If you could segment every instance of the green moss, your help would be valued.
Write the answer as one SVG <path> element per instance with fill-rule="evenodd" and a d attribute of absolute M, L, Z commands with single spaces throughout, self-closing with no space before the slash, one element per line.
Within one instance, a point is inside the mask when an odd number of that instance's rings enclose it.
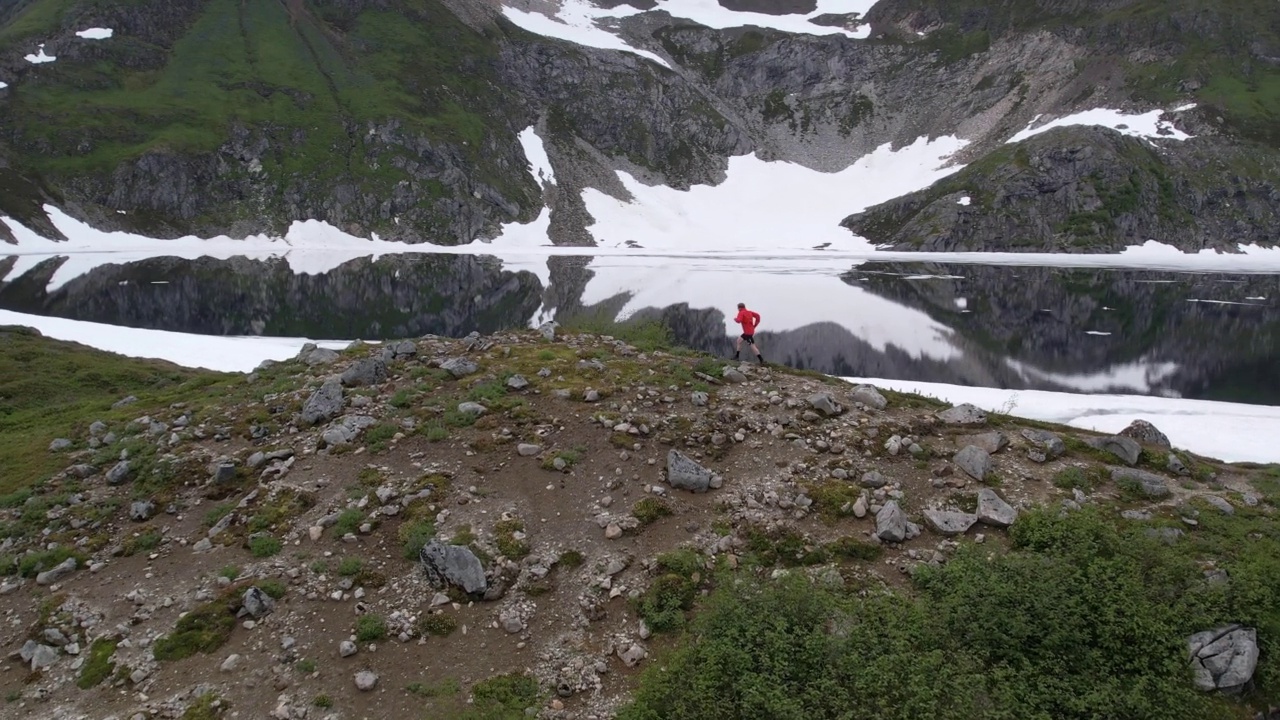
<path fill-rule="evenodd" d="M 184 659 L 199 653 L 213 653 L 230 639 L 236 624 L 234 607 L 237 603 L 227 597 L 202 605 L 179 619 L 173 632 L 156 640 L 153 646 L 153 656 L 160 661 L 175 661 Z"/>
<path fill-rule="evenodd" d="M 276 537 L 268 535 L 261 535 L 250 538 L 249 545 L 249 549 L 252 555 L 257 558 L 266 558 L 275 556 L 281 551 L 283 546 L 281 541 Z"/>
<path fill-rule="evenodd" d="M 355 508 L 349 508 L 342 511 L 332 527 L 334 536 L 341 538 L 347 535 L 356 533 L 364 519 L 364 514 L 359 510 Z"/>
<path fill-rule="evenodd" d="M 363 562 L 359 558 L 353 557 L 345 557 L 340 561 L 337 572 L 340 576 L 349 577 L 357 575 L 363 567 Z"/>
<path fill-rule="evenodd" d="M 378 615 L 374 614 L 361 615 L 357 620 L 355 633 L 357 641 L 362 642 L 374 642 L 382 640 L 387 637 L 387 628 L 385 619 Z"/>
<path fill-rule="evenodd" d="M 80 670 L 77 680 L 77 687 L 85 690 L 95 687 L 110 676 L 115 670 L 115 664 L 110 660 L 118 645 L 118 640 L 111 638 L 98 638 L 90 645 L 86 659 Z"/>
<path fill-rule="evenodd" d="M 498 522 L 494 525 L 495 544 L 501 554 L 512 560 L 519 560 L 527 556 L 530 551 L 530 546 L 523 540 L 514 538 L 515 533 L 522 533 L 524 529 L 524 523 L 518 519 L 511 519 Z"/>
<path fill-rule="evenodd" d="M 403 546 L 403 556 L 409 560 L 417 560 L 423 547 L 435 536 L 435 525 L 429 518 L 403 522 L 397 532 Z"/>
<path fill-rule="evenodd" d="M 432 613 L 428 612 L 420 617 L 415 625 L 420 635 L 446 637 L 456 630 L 458 624 L 456 619 L 452 616 L 444 613 Z"/>
<path fill-rule="evenodd" d="M 188 707 L 179 720 L 215 720 L 225 717 L 230 705 L 213 693 L 207 693 L 197 698 L 193 704 Z"/>
<path fill-rule="evenodd" d="M 672 516 L 673 511 L 669 505 L 658 498 L 650 497 L 644 497 L 633 506 L 632 515 L 638 519 L 642 525 L 649 525 L 664 517 Z"/>
<path fill-rule="evenodd" d="M 523 673 L 510 673 L 489 678 L 475 684 L 472 688 L 472 696 L 476 710 L 474 718 L 491 718 L 523 717 L 527 708 L 537 708 L 540 703 L 540 690 L 536 679 Z"/>

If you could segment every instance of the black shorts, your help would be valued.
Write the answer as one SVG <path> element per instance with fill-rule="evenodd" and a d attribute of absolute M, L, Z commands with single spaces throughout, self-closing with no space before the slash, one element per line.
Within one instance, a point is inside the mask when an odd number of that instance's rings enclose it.
<path fill-rule="evenodd" d="M 742 334 L 740 338 L 750 344 L 754 345 L 754 334 Z"/>

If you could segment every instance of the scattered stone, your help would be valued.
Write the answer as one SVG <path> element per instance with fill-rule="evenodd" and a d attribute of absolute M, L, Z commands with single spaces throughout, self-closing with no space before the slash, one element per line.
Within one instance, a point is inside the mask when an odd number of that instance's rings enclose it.
<path fill-rule="evenodd" d="M 936 532 L 945 536 L 954 536 L 963 534 L 977 522 L 978 517 L 971 514 L 944 510 L 926 509 L 923 513 L 927 524 Z"/>
<path fill-rule="evenodd" d="M 1126 520 L 1143 522 L 1151 520 L 1153 516 L 1149 511 L 1133 510 L 1125 510 L 1121 512 L 1121 516 Z"/>
<path fill-rule="evenodd" d="M 499 619 L 499 623 L 506 632 L 510 634 L 517 634 L 524 631 L 525 625 L 517 612 L 512 608 L 500 614 Z"/>
<path fill-rule="evenodd" d="M 374 671 L 365 670 L 356 673 L 354 677 L 355 686 L 361 691 L 370 691 L 375 688 L 379 680 L 379 676 Z"/>
<path fill-rule="evenodd" d="M 990 454 L 995 454 L 1009 445 L 1009 438 L 1002 432 L 996 431 L 969 436 L 962 439 L 969 444 L 979 448 Z"/>
<path fill-rule="evenodd" d="M 1231 503 L 1227 500 L 1221 497 L 1214 495 L 1204 495 L 1202 497 L 1205 502 L 1227 515 L 1234 515 L 1235 510 Z"/>
<path fill-rule="evenodd" d="M 257 451 L 250 455 L 245 464 L 251 469 L 257 469 L 263 466 L 266 462 L 266 454 L 260 451 Z"/>
<path fill-rule="evenodd" d="M 691 395 L 691 403 L 696 406 L 707 406 L 709 399 L 708 393 L 701 391 L 694 391 Z"/>
<path fill-rule="evenodd" d="M 824 392 L 811 395 L 807 398 L 807 402 L 815 409 L 828 417 L 833 417 L 841 414 L 844 410 L 842 406 L 836 402 L 832 394 L 828 392 Z"/>
<path fill-rule="evenodd" d="M 863 474 L 859 482 L 862 487 L 872 489 L 878 489 L 884 487 L 889 481 L 878 471 L 873 470 Z"/>
<path fill-rule="evenodd" d="M 850 394 L 853 401 L 878 410 L 883 410 L 888 404 L 886 399 L 876 387 L 869 385 L 863 384 L 854 387 Z"/>
<path fill-rule="evenodd" d="M 616 523 L 609 523 L 605 529 L 605 535 L 606 539 L 613 540 L 620 538 L 623 534 L 622 528 Z"/>
<path fill-rule="evenodd" d="M 522 457 L 531 457 L 539 455 L 543 451 L 543 447 L 539 445 L 526 443 L 521 443 L 517 445 L 517 454 Z"/>
<path fill-rule="evenodd" d="M 220 667 L 220 671 L 226 673 L 233 672 L 239 668 L 242 660 L 242 656 L 238 654 L 232 654 L 224 660 Z"/>
<path fill-rule="evenodd" d="M 96 438 L 100 437 L 106 433 L 109 427 L 102 421 L 94 421 L 89 428 L 90 435 Z"/>
<path fill-rule="evenodd" d="M 457 412 L 477 417 L 483 415 L 488 412 L 488 409 L 480 403 L 468 401 L 461 403 L 457 406 Z"/>
<path fill-rule="evenodd" d="M 746 376 L 740 371 L 730 366 L 725 366 L 722 372 L 722 376 L 728 383 L 738 384 L 745 383 L 747 380 Z"/>
<path fill-rule="evenodd" d="M 978 425 L 985 424 L 987 417 L 986 412 L 971 404 L 967 403 L 950 408 L 938 414 L 939 419 L 946 424 L 953 425 Z"/>
<path fill-rule="evenodd" d="M 298 359 L 308 366 L 325 365 L 331 364 L 337 361 L 340 357 L 339 353 L 333 350 L 326 348 L 319 348 L 313 343 L 306 343 L 298 355 Z"/>
<path fill-rule="evenodd" d="M 155 503 L 149 500 L 135 501 L 130 505 L 130 518 L 136 522 L 144 522 L 153 516 L 156 508 Z"/>
<path fill-rule="evenodd" d="M 106 479 L 109 485 L 122 485 L 130 479 L 131 471 L 130 461 L 122 460 L 112 467 L 106 474 Z"/>
<path fill-rule="evenodd" d="M 598 402 L 601 397 L 598 391 L 594 389 L 587 389 L 584 393 L 584 401 L 590 403 Z"/>
<path fill-rule="evenodd" d="M 696 493 L 706 492 L 710 488 L 713 473 L 682 453 L 673 449 L 668 453 L 667 462 L 667 475 L 668 483 L 674 488 L 687 490 Z"/>
<path fill-rule="evenodd" d="M 439 366 L 455 378 L 459 378 L 473 374 L 479 371 L 478 365 L 467 358 L 460 357 L 447 360 Z"/>
<path fill-rule="evenodd" d="M 1120 436 L 1131 438 L 1143 444 L 1153 445 L 1165 448 L 1171 448 L 1171 443 L 1165 434 L 1148 421 L 1139 419 L 1133 421 L 1130 425 L 1120 432 Z"/>
<path fill-rule="evenodd" d="M 230 461 L 226 461 L 215 464 L 212 475 L 212 479 L 215 484 L 222 484 L 229 483 L 235 480 L 237 474 L 235 462 Z"/>
<path fill-rule="evenodd" d="M 1256 629 L 1233 624 L 1194 634 L 1188 638 L 1187 642 L 1195 687 L 1205 692 L 1217 690 L 1230 694 L 1238 693 L 1251 680 L 1256 669 L 1259 653 Z"/>
<path fill-rule="evenodd" d="M 516 390 L 523 390 L 529 386 L 529 382 L 522 375 L 516 374 L 508 378 L 506 382 L 507 387 Z"/>
<path fill-rule="evenodd" d="M 999 527 L 1008 527 L 1016 522 L 1018 515 L 1017 510 L 1004 500 L 993 490 L 989 488 L 984 488 L 978 491 L 977 517 L 978 521 L 990 526 Z"/>
<path fill-rule="evenodd" d="M 420 559 L 429 580 L 434 586 L 441 587 L 450 584 L 456 585 L 469 594 L 482 593 L 488 586 L 483 566 L 480 561 L 468 547 L 446 544 L 435 538 L 420 551 Z"/>
<path fill-rule="evenodd" d="M 36 580 L 37 584 L 41 586 L 48 586 L 59 582 L 70 576 L 77 568 L 77 558 L 71 557 L 51 569 L 38 574 Z"/>
<path fill-rule="evenodd" d="M 49 448 L 49 452 L 60 452 L 70 448 L 73 444 L 71 440 L 64 438 L 57 438 L 50 443 Z"/>
<path fill-rule="evenodd" d="M 896 501 L 890 500 L 876 513 L 876 536 L 882 541 L 894 543 L 899 543 L 907 538 L 907 518 Z"/>
<path fill-rule="evenodd" d="M 647 657 L 647 653 L 640 645 L 633 643 L 625 650 L 619 647 L 618 655 L 626 667 L 634 667 L 640 662 Z"/>
<path fill-rule="evenodd" d="M 554 321 L 548 321 L 539 326 L 538 330 L 546 341 L 554 341 L 558 324 Z"/>
<path fill-rule="evenodd" d="M 254 586 L 247 589 L 243 597 L 242 613 L 247 615 L 255 620 L 261 619 L 272 612 L 275 607 L 275 600 L 258 587 Z"/>
<path fill-rule="evenodd" d="M 53 666 L 58 660 L 59 656 L 56 649 L 47 645 L 37 644 L 32 653 L 29 661 L 31 670 L 34 671 L 39 670 Z"/>
<path fill-rule="evenodd" d="M 324 430 L 320 435 L 326 446 L 336 446 L 350 443 L 357 439 L 360 433 L 377 422 L 373 417 L 362 415 L 347 415 Z"/>
<path fill-rule="evenodd" d="M 329 378 L 305 401 L 301 413 L 301 420 L 308 425 L 314 425 L 331 419 L 340 413 L 343 408 L 343 391 L 341 381 L 337 378 Z"/>
<path fill-rule="evenodd" d="M 1038 462 L 1046 462 L 1062 456 L 1067 450 L 1065 443 L 1059 436 L 1051 432 L 1029 428 L 1021 431 L 1021 436 L 1039 450 L 1041 460 L 1036 457 L 1031 458 Z"/>
<path fill-rule="evenodd" d="M 1120 486 L 1131 488 L 1150 498 L 1162 498 L 1169 495 L 1170 491 L 1163 477 L 1146 471 L 1130 468 L 1114 468 L 1111 473 L 1111 480 Z"/>
<path fill-rule="evenodd" d="M 1133 439 L 1121 436 L 1107 436 L 1105 437 L 1092 437 L 1085 440 L 1086 444 L 1096 449 L 1111 453 L 1123 461 L 1126 465 L 1135 466 L 1141 456 L 1141 446 Z"/>
<path fill-rule="evenodd" d="M 857 500 L 853 503 L 852 511 L 855 517 L 860 519 L 865 517 L 868 511 L 866 496 L 859 496 Z"/>
<path fill-rule="evenodd" d="M 1166 466 L 1169 471 L 1181 476 L 1189 476 L 1191 472 L 1177 455 L 1173 453 L 1168 453 L 1166 461 Z"/>
<path fill-rule="evenodd" d="M 386 363 L 380 358 L 368 358 L 358 361 L 347 368 L 339 378 L 343 386 L 352 387 L 380 384 L 386 380 L 388 373 Z"/>
<path fill-rule="evenodd" d="M 957 452 L 953 458 L 953 463 L 971 477 L 980 482 L 984 480 L 991 468 L 991 462 L 989 454 L 984 450 L 973 445 L 968 445 Z"/>
<path fill-rule="evenodd" d="M 353 641 L 347 640 L 343 640 L 339 646 L 339 651 L 340 657 L 345 658 L 355 655 L 358 651 L 358 647 Z"/>
<path fill-rule="evenodd" d="M 119 409 L 136 403 L 138 400 L 137 396 L 130 395 L 112 404 L 112 409 Z"/>

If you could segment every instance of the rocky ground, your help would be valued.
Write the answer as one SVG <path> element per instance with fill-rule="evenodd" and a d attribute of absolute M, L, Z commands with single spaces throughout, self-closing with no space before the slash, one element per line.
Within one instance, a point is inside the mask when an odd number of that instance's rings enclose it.
<path fill-rule="evenodd" d="M 663 584 L 676 573 L 701 588 L 712 571 L 780 573 L 782 565 L 899 589 L 920 565 L 944 563 L 963 543 L 1005 544 L 1005 530 L 1033 506 L 1107 505 L 1135 524 L 1173 517 L 1190 533 L 1201 513 L 1269 505 L 1253 484 L 1258 472 L 1173 451 L 1157 429 L 1140 423 L 1116 438 L 1035 423 L 775 367 L 722 362 L 692 354 L 636 347 L 608 337 L 541 332 L 358 345 L 340 353 L 309 347 L 295 360 L 258 369 L 234 391 L 153 407 L 126 397 L 91 425 L 70 428 L 49 446 L 67 468 L 39 487 L 0 498 L 0 550 L 4 715 L 37 718 L 287 718 L 478 717 L 608 718 L 628 697 L 637 675 L 672 643 Z M 1251 628 L 1223 628 L 1190 638 L 1199 684 L 1230 690 L 1246 683 L 1259 653 Z M 1174 540 L 1184 529 L 1153 522 L 1150 532 Z"/>

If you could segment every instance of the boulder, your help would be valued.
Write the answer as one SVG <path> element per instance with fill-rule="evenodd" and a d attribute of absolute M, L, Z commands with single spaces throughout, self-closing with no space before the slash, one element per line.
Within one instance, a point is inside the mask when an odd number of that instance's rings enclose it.
<path fill-rule="evenodd" d="M 1133 439 L 1121 436 L 1089 437 L 1085 441 L 1090 447 L 1110 453 L 1121 460 L 1127 465 L 1132 466 L 1137 464 L 1141 454 L 1141 446 Z"/>
<path fill-rule="evenodd" d="M 356 415 L 349 415 L 334 423 L 321 434 L 321 438 L 327 446 L 335 446 L 353 442 L 363 430 L 375 424 L 376 420 L 370 416 Z"/>
<path fill-rule="evenodd" d="M 1177 455 L 1173 453 L 1168 453 L 1166 460 L 1166 469 L 1169 471 L 1181 476 L 1189 476 L 1191 472 Z"/>
<path fill-rule="evenodd" d="M 967 474 L 980 482 L 984 480 L 991 467 L 990 455 L 984 450 L 973 445 L 968 445 L 957 452 L 953 458 L 953 463 Z"/>
<path fill-rule="evenodd" d="M 375 672 L 367 670 L 363 670 L 356 673 L 354 677 L 354 683 L 358 690 L 365 692 L 373 690 L 376 686 L 379 680 L 379 676 Z"/>
<path fill-rule="evenodd" d="M 897 543 L 903 542 L 907 536 L 907 518 L 896 501 L 890 500 L 876 514 L 876 536 L 884 542 Z"/>
<path fill-rule="evenodd" d="M 1064 441 L 1054 433 L 1042 430 L 1028 428 L 1021 431 L 1021 435 L 1045 458 L 1041 461 L 1038 456 L 1032 458 L 1038 461 L 1043 462 L 1054 459 L 1063 455 L 1067 449 Z"/>
<path fill-rule="evenodd" d="M 828 392 L 822 392 L 813 394 L 807 398 L 807 402 L 816 410 L 820 412 L 827 417 L 831 417 L 839 415 L 844 411 L 843 407 L 837 402 L 832 394 Z"/>
<path fill-rule="evenodd" d="M 858 483 L 863 487 L 871 489 L 876 489 L 884 487 L 888 481 L 880 472 L 873 470 L 864 474 Z"/>
<path fill-rule="evenodd" d="M 1009 438 L 1002 432 L 996 431 L 967 436 L 962 440 L 965 442 L 979 448 L 990 454 L 995 454 L 1009 445 Z"/>
<path fill-rule="evenodd" d="M 938 414 L 940 421 L 950 425 L 978 425 L 985 424 L 987 417 L 986 412 L 971 404 L 966 403 L 951 408 Z"/>
<path fill-rule="evenodd" d="M 1221 497 L 1214 495 L 1204 495 L 1203 500 L 1210 505 L 1227 515 L 1234 515 L 1235 510 L 1231 503 L 1227 500 Z"/>
<path fill-rule="evenodd" d="M 73 444 L 71 440 L 64 438 L 57 438 L 50 443 L 49 447 L 49 451 L 54 452 L 60 452 L 69 449 Z"/>
<path fill-rule="evenodd" d="M 275 608 L 275 599 L 259 588 L 254 586 L 247 589 L 243 597 L 242 613 L 246 614 L 256 620 L 260 619 L 270 614 Z"/>
<path fill-rule="evenodd" d="M 301 413 L 301 420 L 308 425 L 314 425 L 328 420 L 339 414 L 343 408 L 343 391 L 341 381 L 337 378 L 329 378 L 305 401 Z"/>
<path fill-rule="evenodd" d="M 469 359 L 461 357 L 448 359 L 439 366 L 455 378 L 459 378 L 473 374 L 479 371 L 478 365 Z"/>
<path fill-rule="evenodd" d="M 888 403 L 886 399 L 875 386 L 863 384 L 855 387 L 850 394 L 852 401 L 879 410 L 885 409 Z"/>
<path fill-rule="evenodd" d="M 724 380 L 730 383 L 737 384 L 745 383 L 747 381 L 747 377 L 739 370 L 730 366 L 725 366 L 722 371 L 722 376 Z"/>
<path fill-rule="evenodd" d="M 538 329 L 546 341 L 555 341 L 556 329 L 559 325 L 554 321 L 547 321 L 540 325 Z"/>
<path fill-rule="evenodd" d="M 515 374 L 506 379 L 506 386 L 514 390 L 523 390 L 529 386 L 528 380 L 521 375 Z"/>
<path fill-rule="evenodd" d="M 984 488 L 978 491 L 977 520 L 984 524 L 1002 528 L 1011 526 L 1017 520 L 1018 514 L 1017 510 L 1004 500 L 993 490 L 989 488 Z"/>
<path fill-rule="evenodd" d="M 53 568 L 38 574 L 36 580 L 37 584 L 41 586 L 47 586 L 57 583 L 73 574 L 77 567 L 77 560 L 73 557 L 64 561 Z"/>
<path fill-rule="evenodd" d="M 340 356 L 336 351 L 325 348 L 320 348 L 312 343 L 307 343 L 303 348 L 298 357 L 299 360 L 309 366 L 324 365 L 332 364 L 338 360 Z"/>
<path fill-rule="evenodd" d="M 1171 448 L 1171 443 L 1166 435 L 1149 422 L 1140 419 L 1134 421 L 1127 427 L 1119 433 L 1119 435 L 1133 439 L 1140 443 L 1167 448 Z"/>
<path fill-rule="evenodd" d="M 1205 692 L 1216 690 L 1232 694 L 1240 692 L 1252 678 L 1257 666 L 1259 652 L 1256 629 L 1233 624 L 1191 635 L 1187 640 L 1194 685 Z"/>
<path fill-rule="evenodd" d="M 129 461 L 123 460 L 112 467 L 106 474 L 106 479 L 109 485 L 120 485 L 128 481 L 131 475 L 131 467 Z"/>
<path fill-rule="evenodd" d="M 387 349 L 390 350 L 393 356 L 398 359 L 412 357 L 417 355 L 418 349 L 415 343 L 410 340 L 401 340 L 387 344 Z"/>
<path fill-rule="evenodd" d="M 420 551 L 420 560 L 430 582 L 437 587 L 443 587 L 451 584 L 459 587 L 469 594 L 484 592 L 488 585 L 483 566 L 480 561 L 468 547 L 446 544 L 435 538 Z"/>
<path fill-rule="evenodd" d="M 479 403 L 469 401 L 461 403 L 457 406 L 457 411 L 460 413 L 477 417 L 482 415 L 488 412 L 488 408 Z"/>
<path fill-rule="evenodd" d="M 50 667 L 58 661 L 59 656 L 56 648 L 41 644 L 38 644 L 33 650 L 29 661 L 31 670 L 34 671 Z"/>
<path fill-rule="evenodd" d="M 531 457 L 539 455 L 543 450 L 542 446 L 528 443 L 521 443 L 517 445 L 517 452 L 520 457 Z"/>
<path fill-rule="evenodd" d="M 384 382 L 388 375 L 386 363 L 380 358 L 367 358 L 358 361 L 347 368 L 342 374 L 340 378 L 342 385 L 349 387 L 372 385 Z"/>
<path fill-rule="evenodd" d="M 709 397 L 708 393 L 701 391 L 694 391 L 691 395 L 691 403 L 696 406 L 704 406 L 708 405 Z"/>
<path fill-rule="evenodd" d="M 135 501 L 130 504 L 130 518 L 136 522 L 144 522 L 152 517 L 155 512 L 155 503 L 149 500 Z"/>
<path fill-rule="evenodd" d="M 926 523 L 936 532 L 945 536 L 954 536 L 963 534 L 979 520 L 976 515 L 960 512 L 943 510 L 927 509 L 923 513 Z"/>
<path fill-rule="evenodd" d="M 706 492 L 711 486 L 713 473 L 709 470 L 682 453 L 674 449 L 668 452 L 667 465 L 667 480 L 672 487 L 698 493 Z"/>
<path fill-rule="evenodd" d="M 1147 497 L 1155 499 L 1166 497 L 1171 494 L 1164 477 L 1149 472 L 1131 468 L 1112 468 L 1111 478 L 1117 485 L 1133 489 Z"/>

